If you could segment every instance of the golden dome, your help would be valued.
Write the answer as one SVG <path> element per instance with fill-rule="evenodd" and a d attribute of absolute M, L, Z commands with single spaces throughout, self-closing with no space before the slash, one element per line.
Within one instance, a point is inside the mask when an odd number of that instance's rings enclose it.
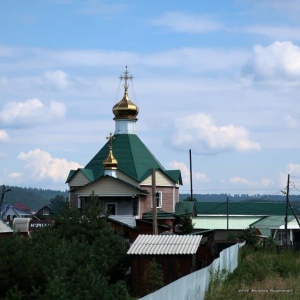
<path fill-rule="evenodd" d="M 109 152 L 108 156 L 103 162 L 104 170 L 113 170 L 117 169 L 117 164 L 118 166 L 117 160 L 114 158 L 112 150 L 112 141 L 114 137 L 113 137 L 111 133 L 110 132 L 110 136 L 106 138 L 109 139 Z"/>
<path fill-rule="evenodd" d="M 114 119 L 130 119 L 137 120 L 136 116 L 138 115 L 139 110 L 137 106 L 129 99 L 128 92 L 128 79 L 132 80 L 133 78 L 134 77 L 130 76 L 127 70 L 127 65 L 124 74 L 124 76 L 120 76 L 120 79 L 125 81 L 124 88 L 124 93 L 123 97 L 121 101 L 114 105 L 113 110 L 115 117 Z"/>

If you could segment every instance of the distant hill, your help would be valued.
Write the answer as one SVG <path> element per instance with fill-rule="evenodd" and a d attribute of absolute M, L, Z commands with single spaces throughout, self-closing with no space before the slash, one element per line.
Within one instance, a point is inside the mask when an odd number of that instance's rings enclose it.
<path fill-rule="evenodd" d="M 13 204 L 19 203 L 23 204 L 32 209 L 30 210 L 36 211 L 45 205 L 50 204 L 50 200 L 54 198 L 58 195 L 60 195 L 67 199 L 68 195 L 68 191 L 62 191 L 45 189 L 31 188 L 25 188 L 13 186 L 6 186 L 7 190 L 10 187 L 11 191 L 6 193 L 3 201 L 3 205 L 8 204 L 15 205 Z M 2 192 L 2 186 L 0 186 L 0 192 Z"/>
<path fill-rule="evenodd" d="M 50 200 L 58 196 L 63 196 L 66 200 L 68 197 L 68 191 L 62 191 L 46 189 L 30 188 L 25 188 L 13 186 L 6 186 L 6 188 L 10 188 L 12 190 L 6 193 L 4 198 L 3 205 L 7 204 L 11 204 L 20 203 L 25 205 L 29 207 L 34 211 L 35 211 L 46 205 L 50 204 Z M 253 202 L 258 201 L 273 201 L 277 202 L 286 200 L 286 195 L 252 195 L 242 194 L 240 195 L 235 195 L 229 196 L 229 201 L 249 201 Z M 194 194 L 193 196 L 197 201 L 212 202 L 226 202 L 227 198 L 227 194 Z M 300 195 L 290 195 L 289 198 L 294 207 L 300 207 Z M 179 194 L 179 200 L 182 201 L 190 197 L 190 194 Z M 0 186 L 0 193 L 2 190 L 2 186 Z"/>

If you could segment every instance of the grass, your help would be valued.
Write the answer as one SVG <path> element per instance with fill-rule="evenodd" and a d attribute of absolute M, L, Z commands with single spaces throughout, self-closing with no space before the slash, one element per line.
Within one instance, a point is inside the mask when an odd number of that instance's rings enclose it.
<path fill-rule="evenodd" d="M 208 300 L 263 299 L 278 299 L 282 300 L 289 299 L 300 299 L 300 253 L 289 251 L 285 251 L 278 254 L 274 251 L 267 251 L 262 249 L 255 251 L 251 248 L 241 248 L 238 268 L 224 279 L 224 272 L 213 274 L 213 279 L 210 285 L 207 293 L 205 299 Z"/>

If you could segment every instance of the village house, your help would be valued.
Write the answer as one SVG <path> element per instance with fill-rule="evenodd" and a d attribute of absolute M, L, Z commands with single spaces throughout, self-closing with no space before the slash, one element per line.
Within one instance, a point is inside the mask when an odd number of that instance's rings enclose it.
<path fill-rule="evenodd" d="M 269 216 L 262 218 L 256 222 L 252 223 L 249 227 L 258 229 L 260 234 L 266 238 L 271 237 L 275 240 L 278 245 L 283 245 L 286 243 L 292 247 L 296 250 L 300 250 L 300 227 L 298 222 L 300 218 L 298 217 L 298 221 L 294 216 L 289 213 L 287 219 L 287 223 L 286 225 L 285 215 L 277 215 Z M 300 216 L 298 209 L 296 210 Z"/>
<path fill-rule="evenodd" d="M 36 219 L 41 220 L 45 220 L 54 218 L 54 214 L 52 209 L 48 205 L 44 205 L 43 207 L 38 210 L 35 214 Z"/>
<path fill-rule="evenodd" d="M 16 218 L 31 218 L 34 214 L 29 210 L 31 209 L 26 207 L 26 206 L 19 204 L 14 205 L 8 204 L 7 205 L 6 204 L 1 212 L 1 219 L 8 222 L 12 223 L 13 219 Z"/>

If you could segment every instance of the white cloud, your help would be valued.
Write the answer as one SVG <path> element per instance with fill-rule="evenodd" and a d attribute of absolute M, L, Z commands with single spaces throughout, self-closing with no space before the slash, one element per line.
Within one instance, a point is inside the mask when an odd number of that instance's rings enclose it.
<path fill-rule="evenodd" d="M 291 116 L 292 115 L 287 114 L 285 117 L 285 119 L 287 123 L 288 127 L 292 128 L 294 129 L 295 127 L 296 129 L 299 123 L 299 118 Z"/>
<path fill-rule="evenodd" d="M 299 182 L 298 178 L 300 178 L 300 164 L 294 163 L 290 163 L 286 166 L 286 170 L 282 172 L 279 173 L 279 179 L 278 179 L 280 187 L 283 189 L 287 186 L 287 182 L 288 174 L 290 174 L 290 178 L 292 178 L 294 176 L 298 177 L 297 178 L 297 182 Z M 298 183 L 297 187 L 298 191 L 297 193 L 299 193 L 300 187 Z"/>
<path fill-rule="evenodd" d="M 74 78 L 59 69 L 71 67 L 76 68 L 80 68 L 79 71 L 83 68 L 89 68 L 89 73 L 93 74 L 96 67 L 98 77 L 103 67 L 109 67 L 110 76 L 113 68 L 119 75 L 120 69 L 123 70 L 125 61 L 132 68 L 138 68 L 140 71 L 141 66 L 165 68 L 168 67 L 183 67 L 186 69 L 201 72 L 208 70 L 222 70 L 227 69 L 236 71 L 236 68 L 241 68 L 249 58 L 249 50 L 240 49 L 191 47 L 183 47 L 148 53 L 147 54 L 130 51 L 98 50 L 53 50 L 30 48 L 10 48 L 12 52 L 12 62 L 1 64 L 2 73 L 16 71 L 19 75 L 21 71 L 25 70 L 26 74 L 28 69 L 35 70 L 41 70 L 58 68 L 59 70 L 52 72 L 47 71 L 49 77 L 61 84 L 62 79 L 64 79 L 63 84 L 67 83 L 73 87 L 76 84 L 71 84 Z M 33 78 L 34 84 L 43 87 L 50 83 L 44 75 L 43 78 Z M 104 75 L 107 79 L 108 72 Z M 0 55 L 2 48 L 0 44 Z M 6 48 L 2 51 L 6 52 Z M 147 73 L 151 72 L 151 68 Z M 157 76 L 157 68 L 155 71 Z M 8 79 L 4 77 L 3 80 Z"/>
<path fill-rule="evenodd" d="M 274 40 L 279 40 L 283 41 L 288 40 L 300 40 L 300 27 L 282 26 L 267 26 L 262 25 L 258 26 L 250 26 L 245 28 L 245 31 L 249 33 L 264 35 L 269 37 L 273 39 Z"/>
<path fill-rule="evenodd" d="M 154 20 L 153 19 L 153 24 L 159 26 L 164 26 L 175 32 L 194 33 L 204 33 L 214 31 L 222 30 L 224 26 L 219 22 L 214 20 L 211 16 L 203 15 L 198 15 L 186 14 L 178 12 L 169 12 Z"/>
<path fill-rule="evenodd" d="M 266 47 L 258 45 L 254 46 L 253 51 L 252 57 L 244 69 L 244 74 L 252 78 L 257 81 L 273 81 L 277 82 L 282 80 L 287 82 L 294 81 L 300 83 L 300 48 L 292 43 L 290 42 L 274 42 L 274 43 Z"/>
<path fill-rule="evenodd" d="M 288 173 L 289 173 L 293 175 L 300 176 L 300 164 L 292 163 L 288 164 L 287 167 Z"/>
<path fill-rule="evenodd" d="M 300 4 L 299 0 L 284 0 L 286 1 L 278 0 L 259 0 L 261 1 L 253 0 L 248 0 L 249 2 L 253 2 L 254 5 L 262 10 L 266 15 L 266 12 L 273 10 L 277 11 L 281 14 L 279 15 L 285 14 L 289 17 L 291 17 L 291 15 L 296 15 L 297 17 L 299 16 L 300 8 Z"/>
<path fill-rule="evenodd" d="M 0 112 L 0 121 L 7 125 L 18 126 L 32 125 L 49 122 L 50 121 L 64 118 L 66 111 L 65 105 L 62 103 L 54 101 L 50 103 L 49 108 L 44 104 L 37 98 L 33 98 L 22 102 L 9 102 L 5 104 L 3 108 Z"/>
<path fill-rule="evenodd" d="M 169 167 L 172 169 L 179 169 L 181 172 L 183 183 L 183 185 L 190 185 L 190 171 L 186 165 L 186 164 L 182 162 L 172 161 L 169 163 Z M 208 180 L 207 176 L 203 173 L 192 171 L 192 176 L 193 184 L 196 185 L 201 182 L 207 182 Z"/>
<path fill-rule="evenodd" d="M 25 178 L 38 181 L 50 179 L 51 181 L 58 182 L 60 181 L 65 182 L 68 174 L 71 169 L 76 169 L 82 167 L 76 162 L 69 162 L 65 159 L 53 158 L 50 153 L 37 148 L 36 150 L 31 150 L 27 153 L 20 152 L 18 159 L 25 161 L 24 171 L 26 172 Z"/>
<path fill-rule="evenodd" d="M 15 180 L 17 180 L 22 177 L 22 173 L 14 172 L 13 172 L 9 174 L 9 178 Z"/>
<path fill-rule="evenodd" d="M 9 137 L 6 131 L 2 130 L 0 130 L 0 142 L 5 142 L 9 141 Z"/>
<path fill-rule="evenodd" d="M 233 177 L 229 179 L 230 184 L 231 183 L 233 183 L 236 184 L 234 183 L 240 184 L 251 185 L 251 183 L 248 179 L 239 177 L 235 176 L 237 177 Z"/>
<path fill-rule="evenodd" d="M 180 150 L 191 149 L 196 153 L 209 154 L 213 154 L 228 151 L 241 151 L 260 150 L 260 144 L 249 140 L 249 134 L 247 129 L 243 127 L 237 127 L 233 125 L 230 125 L 218 127 L 210 116 L 202 113 L 197 114 L 191 115 L 175 120 L 175 133 L 173 134 L 171 142 L 174 147 Z"/>
<path fill-rule="evenodd" d="M 44 73 L 44 75 L 46 79 L 46 81 L 56 88 L 60 89 L 64 89 L 68 87 L 69 87 L 70 83 L 68 77 L 68 75 L 64 72 L 60 70 L 55 70 L 57 71 L 49 71 Z"/>
<path fill-rule="evenodd" d="M 262 178 L 260 181 L 261 185 L 263 185 L 265 187 L 273 186 L 274 184 L 274 180 L 273 180 L 269 178 Z"/>

